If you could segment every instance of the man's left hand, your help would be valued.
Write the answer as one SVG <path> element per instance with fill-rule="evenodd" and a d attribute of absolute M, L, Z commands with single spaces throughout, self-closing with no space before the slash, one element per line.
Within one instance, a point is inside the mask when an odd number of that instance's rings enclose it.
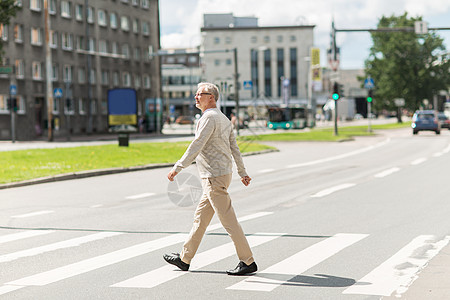
<path fill-rule="evenodd" d="M 175 176 L 179 173 L 173 170 L 169 172 L 167 176 L 170 181 L 173 181 Z"/>
<path fill-rule="evenodd" d="M 241 177 L 241 182 L 246 186 L 248 186 L 250 184 L 251 178 L 248 176 L 243 176 L 245 177 Z"/>

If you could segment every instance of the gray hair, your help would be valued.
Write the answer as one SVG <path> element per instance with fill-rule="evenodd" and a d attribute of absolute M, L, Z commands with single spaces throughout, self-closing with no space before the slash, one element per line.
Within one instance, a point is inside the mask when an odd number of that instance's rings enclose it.
<path fill-rule="evenodd" d="M 204 88 L 204 91 L 213 95 L 215 99 L 215 101 L 218 101 L 219 99 L 219 90 L 217 86 L 215 84 L 207 82 L 201 82 L 199 83 L 198 84 L 198 89 L 200 88 Z"/>

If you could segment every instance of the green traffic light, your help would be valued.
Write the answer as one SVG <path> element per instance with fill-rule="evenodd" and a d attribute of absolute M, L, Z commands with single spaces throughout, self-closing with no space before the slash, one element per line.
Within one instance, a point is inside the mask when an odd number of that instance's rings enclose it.
<path fill-rule="evenodd" d="M 339 94 L 335 93 L 334 92 L 332 96 L 333 100 L 338 100 L 339 98 Z"/>
<path fill-rule="evenodd" d="M 370 102 L 368 103 L 372 102 L 373 98 L 372 100 L 372 97 L 367 97 L 367 102 Z"/>

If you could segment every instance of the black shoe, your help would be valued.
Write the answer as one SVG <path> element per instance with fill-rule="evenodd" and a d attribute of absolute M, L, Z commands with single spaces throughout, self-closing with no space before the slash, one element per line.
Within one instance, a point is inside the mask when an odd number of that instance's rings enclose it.
<path fill-rule="evenodd" d="M 257 271 L 257 266 L 255 262 L 249 265 L 246 265 L 244 262 L 240 261 L 236 268 L 233 270 L 228 270 L 227 273 L 229 275 L 245 275 L 251 273 L 253 273 Z"/>
<path fill-rule="evenodd" d="M 180 257 L 180 254 L 176 253 L 171 253 L 173 254 L 167 254 L 163 255 L 163 257 L 165 260 L 167 262 L 178 267 L 180 269 L 184 271 L 188 271 L 190 265 L 182 261 Z"/>

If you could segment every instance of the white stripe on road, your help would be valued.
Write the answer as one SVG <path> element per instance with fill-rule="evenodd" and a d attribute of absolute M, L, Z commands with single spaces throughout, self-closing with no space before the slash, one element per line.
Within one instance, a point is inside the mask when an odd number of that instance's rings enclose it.
<path fill-rule="evenodd" d="M 54 213 L 54 211 L 50 210 L 45 210 L 41 211 L 38 211 L 30 213 L 19 215 L 11 216 L 11 218 L 24 218 L 36 216 L 45 214 Z"/>
<path fill-rule="evenodd" d="M 262 170 L 261 170 L 257 173 L 268 173 L 276 170 L 274 169 L 264 169 Z"/>
<path fill-rule="evenodd" d="M 139 194 L 125 197 L 125 199 L 132 200 L 138 199 L 145 198 L 155 195 L 155 193 L 141 193 L 143 194 Z"/>
<path fill-rule="evenodd" d="M 179 277 L 188 273 L 179 271 L 178 268 L 172 265 L 167 265 L 162 267 L 126 280 L 115 284 L 110 287 L 142 288 L 152 288 L 161 284 Z M 221 259 L 227 258 L 235 254 L 235 248 L 233 242 L 220 246 L 216 247 L 196 255 L 193 262 L 190 267 L 190 270 L 196 270 L 216 262 Z M 277 238 L 284 234 L 277 234 L 257 233 L 256 235 L 248 236 L 248 241 L 251 247 L 255 247 L 264 243 L 268 242 Z"/>
<path fill-rule="evenodd" d="M 394 173 L 400 170 L 401 169 L 397 167 L 393 167 L 393 168 L 388 169 L 379 173 L 375 175 L 374 176 L 374 177 L 379 178 L 385 177 Z"/>
<path fill-rule="evenodd" d="M 426 158 L 421 158 L 417 159 L 411 162 L 411 165 L 417 165 L 426 161 L 428 159 Z"/>
<path fill-rule="evenodd" d="M 12 286 L 4 286 L 0 287 L 0 295 L 3 295 L 19 289 L 23 288 L 23 286 L 14 286 L 10 285 Z"/>
<path fill-rule="evenodd" d="M 343 184 L 326 189 L 314 194 L 310 196 L 316 198 L 325 196 L 337 191 L 355 186 L 355 184 L 353 183 L 347 183 Z"/>
<path fill-rule="evenodd" d="M 75 238 L 68 240 L 51 244 L 33 248 L 20 251 L 3 255 L 0 255 L 0 263 L 5 262 L 9 262 L 20 258 L 33 256 L 38 255 L 43 253 L 65 248 L 74 247 L 90 242 L 122 234 L 123 233 L 111 232 L 102 232 L 86 236 Z"/>
<path fill-rule="evenodd" d="M 27 231 L 11 234 L 0 236 L 0 244 L 31 237 L 52 233 L 55 231 L 47 230 L 30 230 L 28 231 Z"/>
<path fill-rule="evenodd" d="M 399 294 L 405 292 L 412 282 L 417 278 L 417 274 L 425 267 L 429 260 L 439 253 L 439 251 L 449 243 L 450 237 L 448 236 L 442 240 L 434 242 L 435 236 L 423 235 L 415 238 L 411 242 L 382 264 L 343 292 L 345 294 L 357 294 L 372 295 L 389 296 L 395 291 Z"/>
<path fill-rule="evenodd" d="M 175 234 L 163 238 L 139 244 L 119 250 L 71 264 L 48 271 L 40 273 L 9 282 L 5 285 L 37 286 L 42 286 L 62 280 L 100 268 L 145 254 L 184 241 L 188 234 Z"/>
<path fill-rule="evenodd" d="M 309 166 L 323 163 L 340 159 L 355 155 L 369 151 L 382 146 L 386 144 L 390 141 L 390 137 L 384 141 L 374 145 L 364 148 L 350 152 L 335 156 L 330 156 L 330 157 L 314 161 L 307 162 L 303 163 L 290 165 L 286 166 L 286 168 L 295 168 Z"/>
<path fill-rule="evenodd" d="M 185 241 L 189 234 L 176 234 L 170 236 L 132 246 L 106 254 L 98 256 L 68 265 L 44 272 L 5 283 L 6 287 L 0 287 L 0 290 L 8 290 L 9 285 L 22 287 L 31 286 L 42 286 L 78 275 L 103 267 L 142 255 L 160 249 Z M 272 214 L 272 212 L 261 212 L 239 218 L 237 220 L 241 222 Z M 209 227 L 208 227 L 206 231 L 210 231 L 220 228 L 221 224 L 215 224 Z"/>
<path fill-rule="evenodd" d="M 227 289 L 238 290 L 264 291 L 268 292 L 287 282 L 292 278 L 302 273 L 311 268 L 347 247 L 359 241 L 368 236 L 367 234 L 345 234 L 341 233 L 313 245 L 274 265 L 266 269 L 227 288 Z"/>
<path fill-rule="evenodd" d="M 443 155 L 445 153 L 443 152 L 436 152 L 438 153 L 434 153 L 433 156 L 434 157 L 439 157 Z"/>

